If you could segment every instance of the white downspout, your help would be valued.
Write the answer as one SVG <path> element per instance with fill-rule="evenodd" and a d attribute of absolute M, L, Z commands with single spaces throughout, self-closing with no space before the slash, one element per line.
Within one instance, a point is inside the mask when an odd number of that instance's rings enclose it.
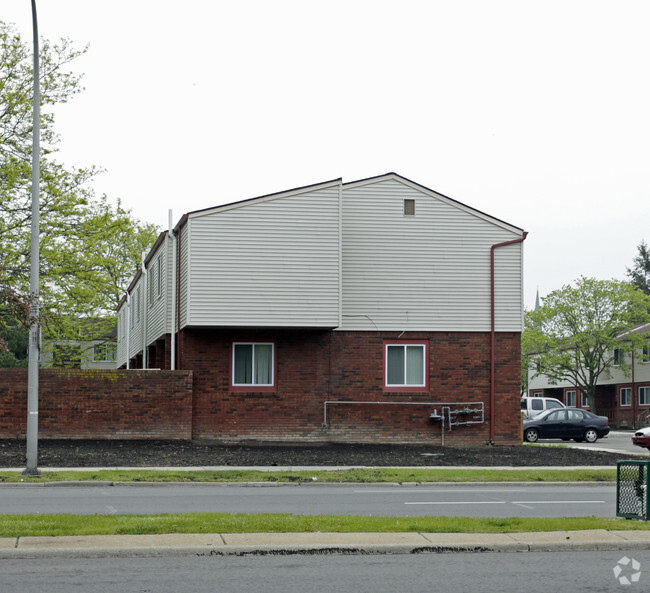
<path fill-rule="evenodd" d="M 126 295 L 126 333 L 126 369 L 129 370 L 130 368 L 130 338 L 131 316 L 131 301 L 129 292 L 127 290 Z"/>
<path fill-rule="evenodd" d="M 146 253 L 142 252 L 141 268 L 143 277 L 143 294 L 142 305 L 143 309 L 142 326 L 141 330 L 142 332 L 142 369 L 147 369 L 148 364 L 147 361 L 147 319 L 148 301 L 147 270 L 145 264 Z"/>
<path fill-rule="evenodd" d="M 176 297 L 177 269 L 177 260 L 176 238 L 173 232 L 173 220 L 172 209 L 168 210 L 168 235 L 171 242 L 171 273 L 167 275 L 171 280 L 167 287 L 171 290 L 170 334 L 170 370 L 176 370 Z"/>

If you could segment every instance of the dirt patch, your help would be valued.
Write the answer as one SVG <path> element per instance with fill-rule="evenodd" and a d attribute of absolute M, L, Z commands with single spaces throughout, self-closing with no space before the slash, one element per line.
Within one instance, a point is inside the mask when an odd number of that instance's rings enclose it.
<path fill-rule="evenodd" d="M 259 466 L 432 466 L 588 466 L 601 465 L 615 467 L 617 460 L 627 457 L 620 454 L 569 448 L 532 446 L 487 446 L 458 448 L 423 445 L 346 445 L 342 444 L 314 445 L 260 444 L 232 445 L 203 441 L 49 440 L 41 440 L 38 449 L 38 467 L 115 467 Z M 0 440 L 0 467 L 23 467 L 26 462 L 26 442 L 16 440 Z"/>

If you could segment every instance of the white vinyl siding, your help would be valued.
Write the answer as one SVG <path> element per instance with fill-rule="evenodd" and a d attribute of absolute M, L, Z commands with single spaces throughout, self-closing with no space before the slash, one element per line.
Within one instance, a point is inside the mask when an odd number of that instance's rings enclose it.
<path fill-rule="evenodd" d="M 145 295 L 142 278 L 131 288 L 133 325 L 130 329 L 130 358 L 142 350 L 142 323 L 146 307 L 147 345 L 171 332 L 172 297 L 178 296 L 178 327 L 296 327 L 367 331 L 490 331 L 490 249 L 493 244 L 522 238 L 522 231 L 404 179 L 389 175 L 344 185 L 338 180 L 187 214 L 179 228 L 180 260 L 175 267 L 171 239 L 165 239 L 147 259 L 150 287 Z M 522 331 L 522 242 L 495 250 L 496 331 Z M 140 315 L 136 322 L 135 291 L 141 290 Z M 118 358 L 122 363 L 127 359 L 121 334 Z M 178 270 L 177 287 L 172 287 L 173 271 Z"/>
<path fill-rule="evenodd" d="M 181 314 L 181 325 L 218 326 L 268 326 L 337 327 L 339 322 L 339 185 L 335 184 L 330 187 L 251 203 L 189 219 L 185 228 L 191 228 L 190 238 L 183 241 L 182 249 L 186 254 L 191 244 L 190 262 L 184 257 L 181 268 L 190 270 L 181 274 L 183 295 L 187 282 L 190 298 L 187 315 Z"/>
<path fill-rule="evenodd" d="M 143 283 L 143 279 L 141 275 L 137 283 L 133 288 L 129 296 L 130 300 L 130 309 L 131 325 L 129 335 L 129 358 L 133 357 L 139 353 L 142 349 L 142 329 L 143 305 L 142 301 Z"/>
<path fill-rule="evenodd" d="M 180 251 L 180 277 L 178 278 L 179 286 L 179 329 L 187 325 L 189 302 L 188 297 L 190 250 L 191 240 L 191 232 L 190 225 L 188 223 L 180 229 L 176 244 L 180 243 L 179 247 Z"/>
<path fill-rule="evenodd" d="M 118 367 L 126 363 L 127 358 L 126 345 L 126 339 L 128 320 L 128 307 L 126 302 L 123 302 L 117 313 L 118 316 L 117 349 L 116 363 Z"/>
<path fill-rule="evenodd" d="M 168 271 L 171 252 L 171 241 L 165 239 L 148 261 L 148 282 L 151 301 L 147 313 L 147 341 L 149 345 L 170 332 L 170 301 L 167 297 L 171 280 Z"/>
<path fill-rule="evenodd" d="M 394 179 L 343 187 L 343 320 L 341 329 L 354 330 L 490 331 L 490 249 L 493 244 L 520 238 L 522 233 L 441 197 L 424 192 Z M 519 243 L 495 249 L 496 331 L 522 331 L 522 247 Z M 415 199 L 415 216 L 404 216 L 405 199 Z"/>

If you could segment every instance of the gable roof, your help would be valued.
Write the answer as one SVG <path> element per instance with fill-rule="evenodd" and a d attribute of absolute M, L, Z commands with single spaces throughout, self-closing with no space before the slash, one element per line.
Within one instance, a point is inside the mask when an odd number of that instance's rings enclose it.
<path fill-rule="evenodd" d="M 353 188 L 381 182 L 388 180 L 394 180 L 432 197 L 439 199 L 446 203 L 508 230 L 517 234 L 521 234 L 525 231 L 521 228 L 510 224 L 500 219 L 465 204 L 393 172 L 381 175 L 344 183 L 341 178 L 296 188 L 230 203 L 189 212 L 183 215 L 175 227 L 174 232 L 186 224 L 188 219 L 200 217 L 241 207 L 251 204 L 264 202 L 287 197 L 339 185 L 345 188 Z"/>
<path fill-rule="evenodd" d="M 415 182 L 394 172 L 390 172 L 382 175 L 351 182 L 347 182 L 343 184 L 343 188 L 352 188 L 388 180 L 394 180 L 432 197 L 436 198 L 452 206 L 460 209 L 518 234 L 522 234 L 524 232 L 522 228 L 515 226 L 504 221 L 465 204 Z"/>
<path fill-rule="evenodd" d="M 390 172 L 385 174 L 344 183 L 340 177 L 332 180 L 291 189 L 197 210 L 184 213 L 172 231 L 176 233 L 191 219 L 231 210 L 252 204 L 265 202 L 337 186 L 350 189 L 391 180 L 401 183 L 424 194 L 440 200 L 453 207 L 457 208 L 518 235 L 524 235 L 523 228 L 512 225 L 504 221 L 415 182 L 394 172 Z M 145 266 L 149 261 L 155 251 L 167 235 L 167 231 L 163 231 L 145 259 Z M 137 283 L 142 273 L 139 268 L 128 288 L 127 293 L 131 291 Z M 126 298 L 126 294 L 118 305 L 117 310 L 121 308 Z"/>
<path fill-rule="evenodd" d="M 252 198 L 199 210 L 194 211 L 184 214 L 174 229 L 175 232 L 190 219 L 230 210 L 251 204 L 264 202 L 327 188 L 334 186 L 341 185 L 342 179 L 339 178 L 329 181 L 305 186 Z"/>
<path fill-rule="evenodd" d="M 635 334 L 646 334 L 650 333 L 650 323 L 642 324 L 635 326 L 616 337 L 619 339 L 624 339 L 626 335 Z"/>

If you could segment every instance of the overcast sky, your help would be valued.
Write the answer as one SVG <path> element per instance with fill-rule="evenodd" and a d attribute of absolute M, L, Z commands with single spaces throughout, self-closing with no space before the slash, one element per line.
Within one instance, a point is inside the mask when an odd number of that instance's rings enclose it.
<path fill-rule="evenodd" d="M 93 183 L 97 193 L 120 199 L 140 219 L 166 227 L 170 208 L 176 221 L 186 212 L 341 177 L 347 182 L 392 171 L 530 232 L 525 245 L 525 306 L 533 308 L 537 287 L 542 296 L 581 276 L 624 279 L 641 240 L 650 241 L 650 2 L 646 0 L 445 0 L 353 0 L 320 2 L 276 0 L 37 0 L 40 35 L 53 41 L 67 36 L 79 47 L 89 44 L 88 52 L 73 67 L 84 74 L 85 91 L 71 102 L 56 108 L 57 129 L 62 137 L 59 159 L 69 165 L 99 165 L 107 170 Z M 29 0 L 2 0 L 0 19 L 13 23 L 31 44 L 31 8 Z"/>

